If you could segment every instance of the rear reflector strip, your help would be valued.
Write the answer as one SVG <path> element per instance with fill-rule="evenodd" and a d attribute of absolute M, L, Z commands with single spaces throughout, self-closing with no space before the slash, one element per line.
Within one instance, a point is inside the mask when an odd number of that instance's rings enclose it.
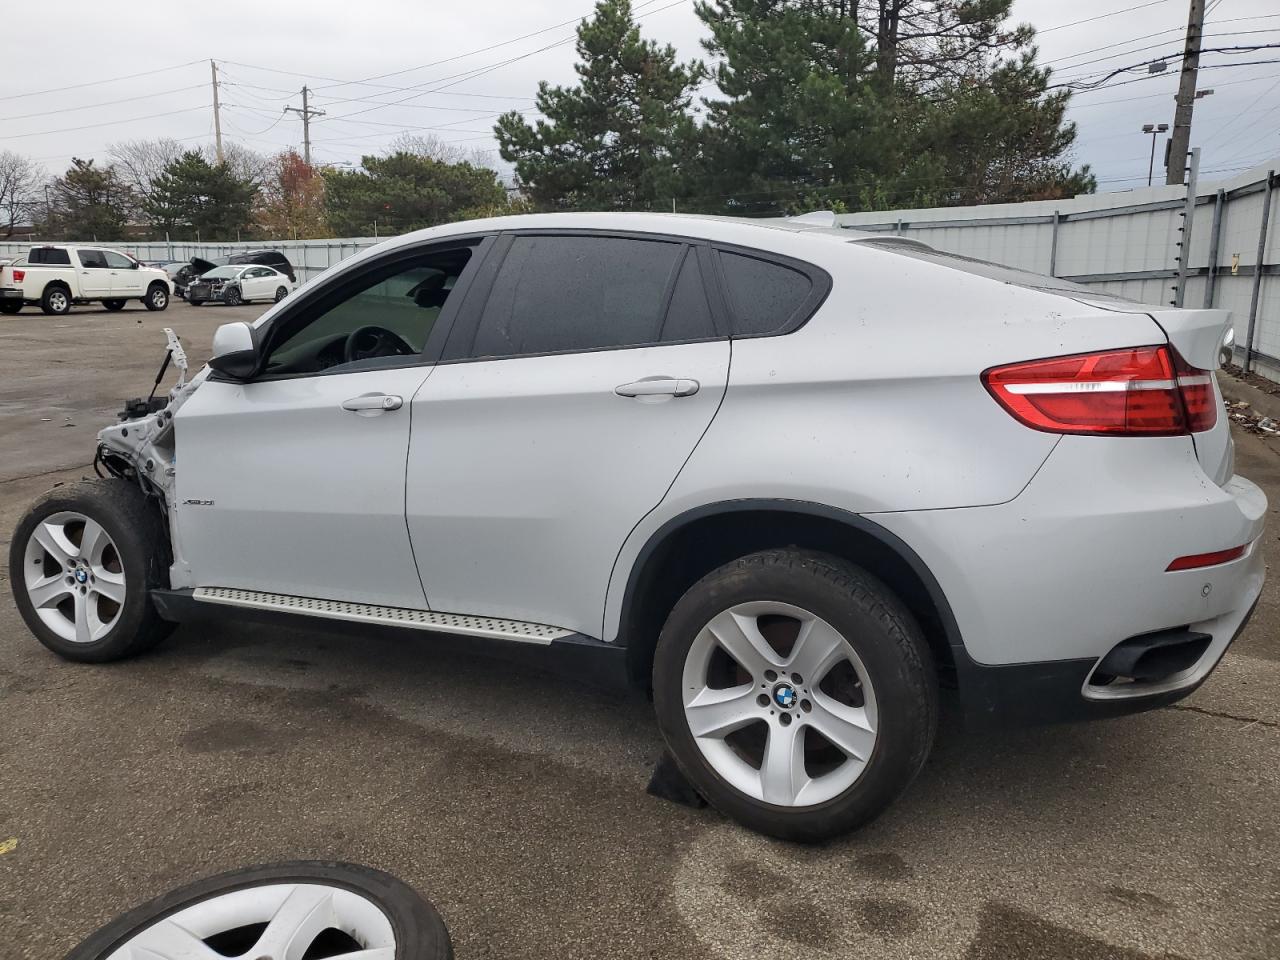
<path fill-rule="evenodd" d="M 1242 557 L 1248 549 L 1248 543 L 1237 547 L 1195 555 L 1190 555 L 1177 558 L 1168 565 L 1166 572 L 1194 569 L 1224 564 Z"/>

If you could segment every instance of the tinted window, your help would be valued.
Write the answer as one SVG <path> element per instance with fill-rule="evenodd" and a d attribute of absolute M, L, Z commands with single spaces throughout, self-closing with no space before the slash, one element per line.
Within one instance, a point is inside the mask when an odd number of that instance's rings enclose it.
<path fill-rule="evenodd" d="M 78 257 L 82 268 L 101 269 L 107 269 L 107 261 L 102 251 L 82 249 L 78 251 Z"/>
<path fill-rule="evenodd" d="M 71 261 L 67 250 L 58 248 L 50 248 L 46 249 L 34 249 L 29 252 L 27 259 L 28 264 L 65 265 L 70 265 Z"/>
<path fill-rule="evenodd" d="M 680 341 L 712 338 L 716 335 L 696 250 L 689 247 L 659 335 L 662 341 Z"/>
<path fill-rule="evenodd" d="M 105 260 L 106 265 L 111 269 L 133 269 L 133 262 L 126 257 L 118 253 L 111 251 L 104 251 L 102 254 Z"/>
<path fill-rule="evenodd" d="M 668 285 L 684 248 L 681 243 L 601 237 L 516 236 L 494 281 L 476 336 L 472 355 L 489 357 L 614 347 L 657 342 Z"/>
<path fill-rule="evenodd" d="M 721 250 L 719 256 L 731 299 L 734 335 L 746 336 L 772 333 L 785 326 L 803 304 L 812 289 L 812 283 L 805 274 L 779 264 Z"/>

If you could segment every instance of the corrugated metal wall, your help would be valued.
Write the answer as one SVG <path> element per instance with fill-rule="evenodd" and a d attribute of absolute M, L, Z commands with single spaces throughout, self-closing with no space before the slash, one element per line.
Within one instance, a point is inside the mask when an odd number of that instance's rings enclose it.
<path fill-rule="evenodd" d="M 1233 312 L 1236 335 L 1236 362 L 1243 362 L 1251 315 L 1254 322 L 1251 367 L 1259 373 L 1280 381 L 1280 224 L 1276 223 L 1280 201 L 1280 157 L 1225 182 L 1198 182 L 1185 270 L 1181 261 L 1187 188 L 1162 186 L 1121 193 L 1089 195 L 1067 200 L 979 206 L 886 211 L 840 215 L 840 226 L 917 238 L 943 250 L 1068 279 L 1148 303 L 1170 304 L 1181 273 L 1184 284 L 1183 306 L 1226 308 Z M 1258 245 L 1263 229 L 1263 209 L 1270 203 L 1264 256 L 1258 264 Z M 1259 274 L 1256 298 L 1254 288 L 1255 272 Z"/>

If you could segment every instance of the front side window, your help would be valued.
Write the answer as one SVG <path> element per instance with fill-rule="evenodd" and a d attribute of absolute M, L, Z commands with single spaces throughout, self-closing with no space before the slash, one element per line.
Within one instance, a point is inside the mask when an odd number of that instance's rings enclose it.
<path fill-rule="evenodd" d="M 474 253 L 470 246 L 428 253 L 376 267 L 284 320 L 278 333 L 273 331 L 264 372 L 268 375 L 315 373 L 355 362 L 420 355 L 454 287 Z"/>
<path fill-rule="evenodd" d="M 82 249 L 78 251 L 78 257 L 83 268 L 90 269 L 107 269 L 107 262 L 103 251 Z"/>
<path fill-rule="evenodd" d="M 111 251 L 103 251 L 103 255 L 107 267 L 114 270 L 126 269 L 133 270 L 133 261 L 126 257 L 118 253 Z"/>
<path fill-rule="evenodd" d="M 588 350 L 658 343 L 669 291 L 686 246 L 677 242 L 616 237 L 535 235 L 515 237 L 494 281 L 477 330 L 471 356 L 493 358 L 544 353 Z"/>

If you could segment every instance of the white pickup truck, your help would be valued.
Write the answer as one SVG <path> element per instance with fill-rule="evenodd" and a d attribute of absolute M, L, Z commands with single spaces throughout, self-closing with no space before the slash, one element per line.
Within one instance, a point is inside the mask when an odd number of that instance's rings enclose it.
<path fill-rule="evenodd" d="M 17 314 L 26 304 L 39 305 L 45 314 L 60 315 L 68 313 L 73 305 L 95 301 L 112 311 L 122 310 L 129 299 L 141 300 L 148 310 L 159 311 L 167 308 L 172 292 L 171 282 L 163 270 L 143 266 L 136 260 L 117 251 L 94 246 L 62 245 L 32 246 L 27 256 L 0 268 L 0 314 Z"/>

